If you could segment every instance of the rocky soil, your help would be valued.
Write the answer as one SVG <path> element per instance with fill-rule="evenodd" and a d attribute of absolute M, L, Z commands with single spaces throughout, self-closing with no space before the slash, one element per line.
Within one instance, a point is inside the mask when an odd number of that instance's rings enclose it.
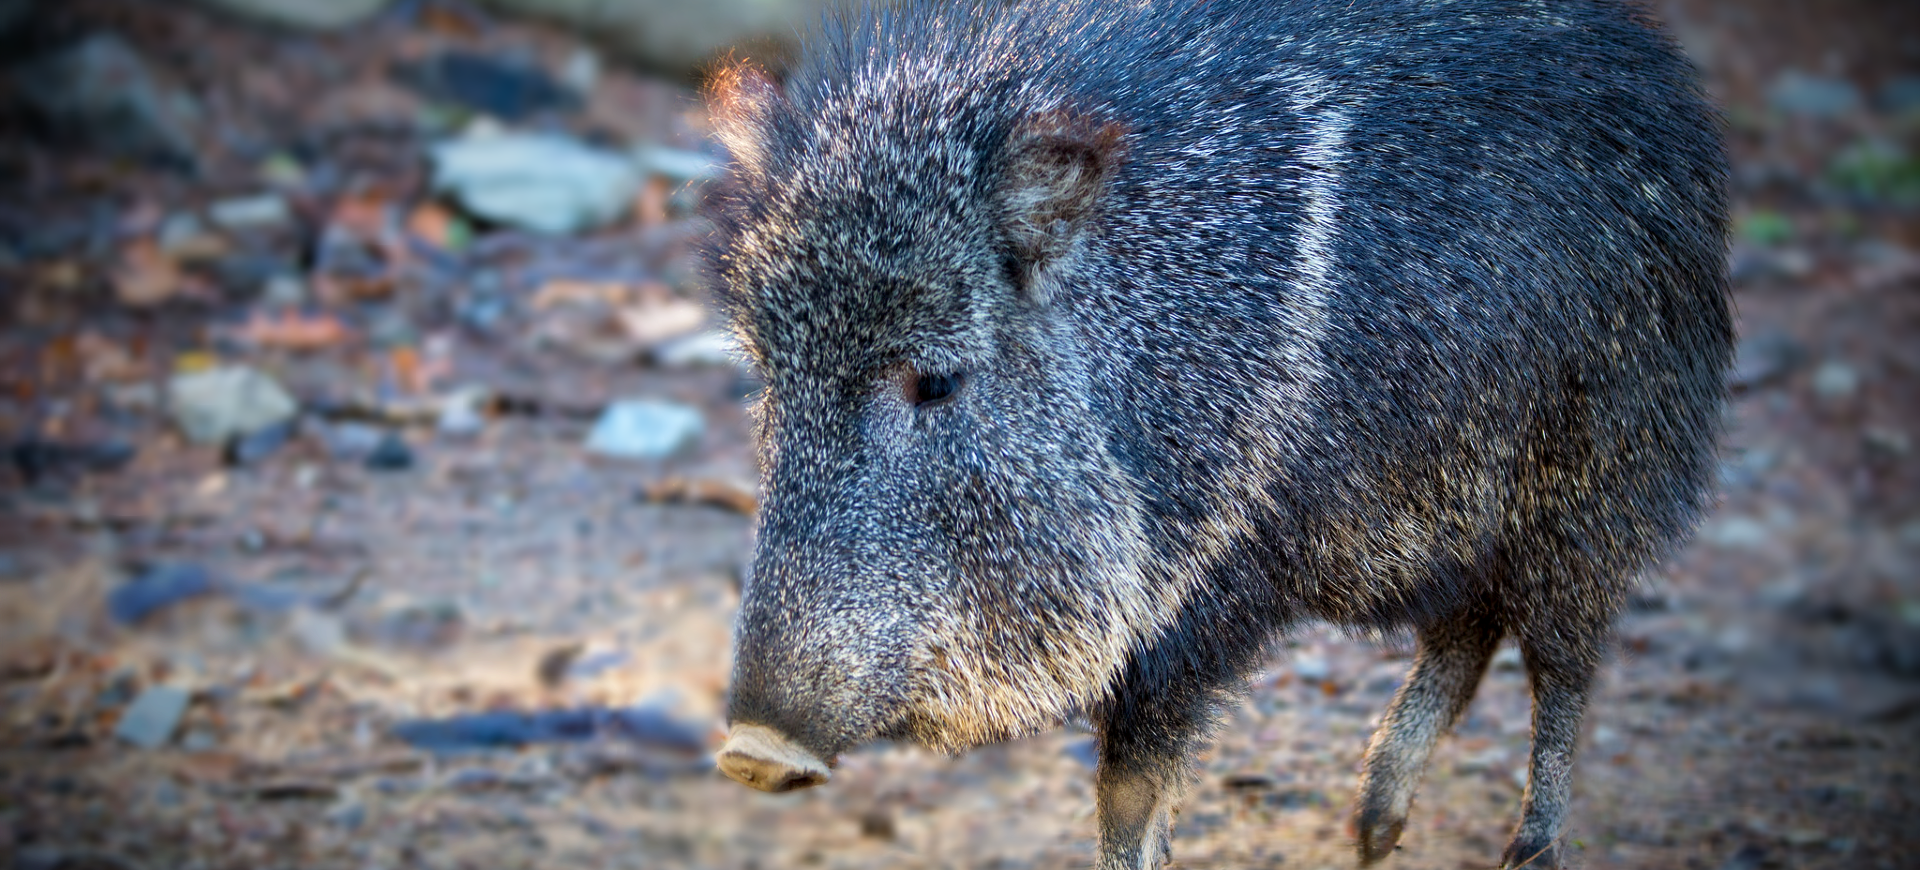
<path fill-rule="evenodd" d="M 297 867 L 1084 868 L 1092 857 L 1091 738 L 1071 729 L 950 759 L 895 745 L 851 753 L 826 788 L 776 797 L 746 790 L 714 774 L 732 614 L 751 524 L 753 463 L 738 404 L 751 388 L 712 341 L 688 275 L 700 193 L 718 165 L 695 93 L 623 68 L 569 33 L 438 0 L 398 4 L 343 32 L 267 27 L 177 4 L 76 0 L 0 11 L 0 433 L 10 464 L 0 471 L 0 863 L 22 868 Z M 1645 577 L 1591 713 L 1568 842 L 1574 866 L 1604 868 L 1920 867 L 1920 290 L 1920 15 L 1901 4 L 1673 1 L 1661 6 L 1728 111 L 1738 204 L 1733 256 L 1742 341 L 1720 504 L 1692 546 Z M 1366 739 L 1408 665 L 1406 645 L 1302 626 L 1228 719 L 1177 824 L 1177 867 L 1316 868 L 1353 865 L 1346 813 Z M 1525 674 L 1504 650 L 1462 725 L 1438 750 L 1394 869 L 1490 867 L 1518 808 L 1529 729 Z M 536 150 L 570 196 L 536 202 L 484 161 L 504 140 Z"/>

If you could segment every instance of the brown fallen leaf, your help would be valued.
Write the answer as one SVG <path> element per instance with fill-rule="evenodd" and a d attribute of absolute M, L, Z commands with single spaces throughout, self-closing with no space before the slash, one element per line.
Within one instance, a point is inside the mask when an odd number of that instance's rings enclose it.
<path fill-rule="evenodd" d="M 588 304 L 621 305 L 626 303 L 630 296 L 629 286 L 619 281 L 595 281 L 563 278 L 549 279 L 541 285 L 530 300 L 531 307 L 537 311 L 543 311 L 560 305 L 573 304 Z"/>
<path fill-rule="evenodd" d="M 669 179 L 653 175 L 641 188 L 636 196 L 633 210 L 638 224 L 642 227 L 653 227 L 665 224 L 668 218 L 667 207 L 672 191 Z"/>
<path fill-rule="evenodd" d="M 120 260 L 114 270 L 112 279 L 117 299 L 123 304 L 134 307 L 151 307 L 167 301 L 180 293 L 187 283 L 177 261 L 148 239 L 139 239 L 130 243 L 122 252 Z"/>
<path fill-rule="evenodd" d="M 222 751 L 210 751 L 184 754 L 175 761 L 172 772 L 175 778 L 182 781 L 200 784 L 226 784 L 234 782 L 248 770 L 249 764 L 245 758 L 235 753 Z"/>
<path fill-rule="evenodd" d="M 289 311 L 274 316 L 256 312 L 236 331 L 236 337 L 242 341 L 261 347 L 301 351 L 321 350 L 342 344 L 352 337 L 353 331 L 332 314 L 307 314 Z"/>
<path fill-rule="evenodd" d="M 675 476 L 666 478 L 645 487 L 641 494 L 644 500 L 657 503 L 701 504 L 723 508 L 751 517 L 757 510 L 757 496 L 752 488 L 735 482 L 712 478 L 692 478 Z"/>
<path fill-rule="evenodd" d="M 141 380 L 149 376 L 145 362 L 148 350 L 143 336 L 130 341 L 111 338 L 89 329 L 75 337 L 75 351 L 79 355 L 86 380 L 93 383 L 108 382 L 125 382 Z"/>
<path fill-rule="evenodd" d="M 57 259 L 39 266 L 32 271 L 31 283 L 57 292 L 68 291 L 78 288 L 85 280 L 85 271 L 77 260 L 69 259 Z"/>
<path fill-rule="evenodd" d="M 650 345 L 667 339 L 680 337 L 697 331 L 705 324 L 706 312 L 703 306 L 690 300 L 670 299 L 659 303 L 618 308 L 616 316 L 624 331 L 637 342 Z"/>
<path fill-rule="evenodd" d="M 447 208 L 436 202 L 429 201 L 415 208 L 408 217 L 406 227 L 409 233 L 422 241 L 440 249 L 452 249 L 459 246 L 456 236 L 456 218 Z"/>
<path fill-rule="evenodd" d="M 0 681 L 14 681 L 39 679 L 52 673 L 66 651 L 66 645 L 56 637 L 42 636 L 11 645 L 0 653 Z"/>
<path fill-rule="evenodd" d="M 391 224 L 394 200 L 383 191 L 373 190 L 364 190 L 339 197 L 327 217 L 330 225 L 360 238 L 373 239 L 385 235 Z"/>
<path fill-rule="evenodd" d="M 434 384 L 451 372 L 451 361 L 443 354 L 423 353 L 410 346 L 403 346 L 392 349 L 388 357 L 395 383 L 405 392 L 412 395 L 427 395 L 433 392 Z"/>

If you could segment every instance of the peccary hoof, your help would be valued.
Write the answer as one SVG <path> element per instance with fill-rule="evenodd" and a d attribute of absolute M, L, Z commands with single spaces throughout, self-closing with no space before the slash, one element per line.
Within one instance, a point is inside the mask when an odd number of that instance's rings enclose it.
<path fill-rule="evenodd" d="M 759 790 L 778 793 L 824 784 L 830 777 L 828 765 L 812 753 L 770 728 L 749 724 L 737 724 L 732 727 L 727 741 L 717 755 L 718 768 L 729 778 Z"/>

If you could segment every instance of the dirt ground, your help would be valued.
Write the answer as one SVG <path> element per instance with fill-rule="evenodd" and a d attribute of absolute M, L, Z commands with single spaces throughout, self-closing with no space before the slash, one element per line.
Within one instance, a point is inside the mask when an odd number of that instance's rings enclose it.
<path fill-rule="evenodd" d="M 1093 857 L 1090 736 L 1071 729 L 950 759 L 895 745 L 849 754 L 828 787 L 775 797 L 715 775 L 732 614 L 751 527 L 753 462 L 738 403 L 750 386 L 728 364 L 674 356 L 660 328 L 697 298 L 687 276 L 699 183 L 659 174 L 640 186 L 627 217 L 595 231 L 547 237 L 464 217 L 428 187 L 425 151 L 479 114 L 395 71 L 456 52 L 519 58 L 574 87 L 575 98 L 516 123 L 596 142 L 708 154 L 703 107 L 684 86 L 637 77 L 563 32 L 489 17 L 460 2 L 412 2 L 344 34 L 268 30 L 173 4 L 81 0 L 42 7 L 6 49 L 17 55 L 104 31 L 118 34 L 199 108 L 192 168 L 81 148 L 26 109 L 27 76 L 0 63 L 0 424 L 12 464 L 0 472 L 0 864 L 23 868 L 302 867 L 1081 868 Z M 1660 7 L 1728 110 L 1738 206 L 1733 258 L 1742 343 L 1720 504 L 1692 547 L 1646 576 L 1592 709 L 1567 840 L 1572 866 L 1596 868 L 1920 868 L 1920 347 L 1920 11 L 1899 3 L 1675 0 Z M 1346 816 L 1364 743 L 1408 665 L 1407 649 L 1302 626 L 1227 722 L 1176 825 L 1176 867 L 1344 868 L 1354 863 Z M 1505 650 L 1457 733 L 1440 746 L 1392 869 L 1490 867 L 1518 810 L 1529 730 L 1525 675 Z M 170 376 L 243 364 L 280 382 L 300 405 L 300 420 L 240 444 L 194 444 L 169 420 L 162 387 Z M 696 407 L 705 424 L 691 446 L 664 459 L 610 459 L 583 446 L 608 403 L 640 397 Z M 280 219 L 211 221 L 183 237 L 174 218 L 265 195 L 286 208 Z M 169 697 L 185 701 L 152 732 L 141 720 Z M 478 419 L 449 422 L 461 395 Z"/>

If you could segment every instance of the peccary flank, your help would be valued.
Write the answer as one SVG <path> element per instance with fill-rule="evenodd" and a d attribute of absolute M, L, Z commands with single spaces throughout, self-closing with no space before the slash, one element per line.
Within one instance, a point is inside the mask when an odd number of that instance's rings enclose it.
<path fill-rule="evenodd" d="M 1214 722 L 1289 625 L 1321 619 L 1369 633 L 1411 631 L 1419 654 L 1370 744 L 1353 816 L 1363 863 L 1392 853 L 1431 749 L 1468 703 L 1499 641 L 1513 637 L 1532 681 L 1533 743 L 1520 819 L 1500 866 L 1555 867 L 1583 710 L 1617 615 L 1638 574 L 1686 539 L 1709 500 L 1730 350 L 1723 145 L 1692 68 L 1641 7 L 1619 0 L 1427 0 L 1123 2 L 961 0 L 847 15 L 829 24 L 782 83 L 744 63 L 720 73 L 712 98 L 733 169 L 716 201 L 709 264 L 717 301 L 765 386 L 753 403 L 763 487 L 754 558 L 738 616 L 724 773 L 771 792 L 826 782 L 838 753 L 882 737 L 954 752 L 1084 719 L 1096 729 L 1100 868 L 1153 868 L 1168 859 L 1171 817 Z"/>

